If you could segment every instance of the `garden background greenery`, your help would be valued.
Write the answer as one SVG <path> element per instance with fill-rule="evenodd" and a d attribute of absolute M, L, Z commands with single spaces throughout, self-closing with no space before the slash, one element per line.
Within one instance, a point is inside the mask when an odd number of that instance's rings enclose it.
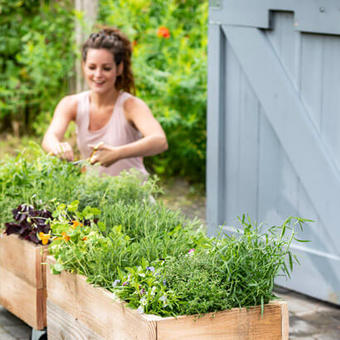
<path fill-rule="evenodd" d="M 133 67 L 136 79 L 137 96 L 145 100 L 165 130 L 170 147 L 166 153 L 146 160 L 148 167 L 161 176 L 182 176 L 193 182 L 204 182 L 205 174 L 206 125 L 207 37 L 208 0 L 100 0 L 97 23 L 119 27 L 125 32 L 133 43 Z M 75 22 L 82 19 L 82 13 L 76 12 L 70 0 L 14 0 L 10 1 L 0 0 L 0 132 L 6 132 L 34 136 L 39 140 L 46 129 L 58 101 L 65 95 L 72 92 L 72 84 L 75 62 L 79 55 L 75 41 Z"/>

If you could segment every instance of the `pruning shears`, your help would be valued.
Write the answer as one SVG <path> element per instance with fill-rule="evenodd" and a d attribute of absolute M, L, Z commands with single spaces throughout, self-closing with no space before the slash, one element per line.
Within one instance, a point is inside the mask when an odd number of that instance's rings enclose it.
<path fill-rule="evenodd" d="M 89 158 L 86 159 L 82 159 L 77 161 L 72 162 L 72 164 L 77 165 L 89 165 L 91 159 L 98 150 L 98 148 L 104 144 L 104 142 L 100 142 L 94 146 Z"/>

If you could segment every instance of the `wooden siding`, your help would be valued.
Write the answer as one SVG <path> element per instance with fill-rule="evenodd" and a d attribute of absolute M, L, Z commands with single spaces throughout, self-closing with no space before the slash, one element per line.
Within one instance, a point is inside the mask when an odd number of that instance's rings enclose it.
<path fill-rule="evenodd" d="M 340 203 L 340 88 L 340 37 L 336 35 L 315 34 L 296 31 L 296 20 L 294 12 L 272 12 L 270 30 L 212 22 L 216 32 L 221 26 L 224 36 L 224 51 L 219 53 L 225 58 L 219 63 L 209 60 L 209 71 L 217 73 L 215 69 L 224 64 L 220 74 L 226 78 L 218 81 L 224 83 L 223 94 L 209 94 L 208 103 L 218 96 L 223 96 L 223 104 L 218 107 L 223 112 L 212 112 L 212 106 L 208 104 L 208 129 L 207 216 L 210 232 L 214 234 L 218 225 L 235 225 L 238 216 L 247 213 L 255 220 L 272 224 L 281 223 L 287 217 L 293 215 L 312 219 L 316 222 L 308 224 L 299 236 L 312 242 L 294 245 L 296 253 L 300 256 L 302 266 L 297 266 L 290 281 L 277 281 L 282 285 L 318 298 L 340 304 L 340 233 L 337 215 L 337 207 Z M 210 124 L 212 113 L 216 119 L 222 116 L 219 126 L 223 126 L 223 136 L 215 154 L 209 138 L 218 138 Z M 223 172 L 223 179 L 220 183 L 210 168 L 217 166 L 221 167 L 214 172 Z M 210 75 L 208 86 L 211 90 L 215 79 Z M 214 185 L 221 192 L 220 196 L 211 192 Z M 209 49 L 213 50 L 214 46 L 209 39 Z M 210 159 L 220 158 L 210 165 Z"/>

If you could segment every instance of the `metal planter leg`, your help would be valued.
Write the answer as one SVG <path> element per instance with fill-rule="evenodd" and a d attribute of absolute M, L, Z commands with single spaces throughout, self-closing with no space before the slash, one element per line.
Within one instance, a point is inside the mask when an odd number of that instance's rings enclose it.
<path fill-rule="evenodd" d="M 44 330 L 37 330 L 33 328 L 32 329 L 31 340 L 47 340 L 47 331 L 46 327 Z"/>

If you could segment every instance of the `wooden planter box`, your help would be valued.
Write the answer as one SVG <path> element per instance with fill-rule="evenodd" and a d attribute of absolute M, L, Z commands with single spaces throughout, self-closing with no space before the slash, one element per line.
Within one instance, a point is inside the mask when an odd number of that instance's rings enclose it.
<path fill-rule="evenodd" d="M 48 293 L 47 306 L 48 340 L 100 339 L 121 340 L 208 340 L 247 339 L 268 340 L 281 339 L 288 340 L 288 311 L 286 302 L 273 302 L 265 306 L 264 313 L 262 317 L 260 306 L 248 309 L 236 309 L 207 314 L 199 318 L 192 316 L 169 317 L 165 318 L 151 315 L 140 314 L 136 311 L 126 307 L 126 303 L 116 300 L 113 294 L 104 289 L 94 287 L 86 282 L 85 277 L 64 272 L 59 275 L 52 275 L 48 269 L 47 274 L 47 289 Z M 47 260 L 52 262 L 54 258 Z"/>
<path fill-rule="evenodd" d="M 47 246 L 37 246 L 30 242 L 21 239 L 16 235 L 8 235 L 0 234 L 0 304 L 9 311 L 25 322 L 34 329 L 41 330 L 46 327 L 46 265 L 41 264 L 46 260 Z"/>

